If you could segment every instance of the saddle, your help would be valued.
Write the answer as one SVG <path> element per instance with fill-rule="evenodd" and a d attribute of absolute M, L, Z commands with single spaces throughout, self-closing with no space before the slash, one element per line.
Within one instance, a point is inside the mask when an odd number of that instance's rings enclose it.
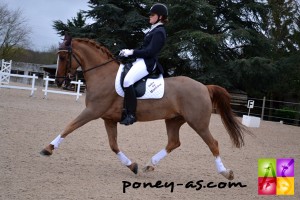
<path fill-rule="evenodd" d="M 140 97 L 144 96 L 146 92 L 146 84 L 148 79 L 156 79 L 160 78 L 161 75 L 157 69 L 156 67 L 156 69 L 145 77 L 135 83 L 133 86 L 135 90 L 136 96 L 137 98 Z M 133 63 L 127 63 L 123 65 L 125 66 L 124 67 L 122 73 L 121 71 L 120 84 L 121 86 L 124 91 L 124 88 L 123 83 L 126 75 L 129 71 L 133 65 L 131 64 Z"/>

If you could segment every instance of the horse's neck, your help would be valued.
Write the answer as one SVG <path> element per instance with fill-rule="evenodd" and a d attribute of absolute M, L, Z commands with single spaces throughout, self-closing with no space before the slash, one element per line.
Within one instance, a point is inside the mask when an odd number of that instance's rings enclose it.
<path fill-rule="evenodd" d="M 118 65 L 116 62 L 112 62 L 94 69 L 86 72 L 84 74 L 86 82 L 87 88 L 87 92 L 97 96 L 98 99 L 100 96 L 104 96 L 112 94 L 115 91 L 114 86 L 115 79 L 118 69 Z"/>
<path fill-rule="evenodd" d="M 92 109 L 95 114 L 96 112 L 98 116 L 102 116 L 111 106 L 113 102 L 117 102 L 118 96 L 114 88 L 115 84 L 114 83 L 118 68 L 118 63 L 113 62 L 98 68 L 94 69 L 85 73 L 86 85 L 86 95 L 85 100 L 86 106 Z"/>
<path fill-rule="evenodd" d="M 83 60 L 82 64 L 83 64 L 82 68 L 87 87 L 87 93 L 92 96 L 95 96 L 95 98 L 101 98 L 106 96 L 104 95 L 112 95 L 114 91 L 114 83 L 115 79 L 118 69 L 118 63 L 114 61 L 110 62 L 107 62 L 114 58 L 107 56 L 105 51 L 99 54 L 99 49 L 94 49 L 87 45 L 87 43 L 74 41 L 74 45 L 76 46 L 75 51 L 80 55 Z"/>

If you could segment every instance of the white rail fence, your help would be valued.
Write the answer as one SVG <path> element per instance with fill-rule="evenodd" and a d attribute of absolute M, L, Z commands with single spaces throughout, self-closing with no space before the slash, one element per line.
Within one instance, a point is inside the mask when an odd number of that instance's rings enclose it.
<path fill-rule="evenodd" d="M 48 93 L 53 93 L 60 94 L 71 95 L 76 96 L 76 101 L 78 100 L 80 96 L 82 96 L 81 92 L 80 94 L 80 89 L 81 85 L 82 85 L 84 84 L 80 81 L 82 80 L 76 81 L 71 81 L 71 84 L 73 84 L 77 85 L 77 91 L 75 92 L 67 92 L 55 90 L 49 90 L 48 88 L 49 84 L 49 80 L 50 81 L 54 82 L 56 80 L 48 77 L 50 76 L 48 76 L 42 80 L 46 81 L 45 82 L 45 89 L 41 90 L 44 92 L 44 98 L 47 98 Z"/>
<path fill-rule="evenodd" d="M 252 100 L 254 104 L 252 109 L 250 115 L 254 116 L 259 117 L 263 120 L 274 121 L 286 124 L 300 126 L 300 102 L 293 102 L 279 101 L 270 99 L 266 99 L 266 96 L 261 99 L 248 97 L 247 100 Z M 232 105 L 233 107 L 234 112 L 238 114 L 239 115 L 245 115 L 249 114 L 249 110 L 248 110 L 246 102 L 244 103 L 246 104 L 240 104 L 240 106 Z"/>
<path fill-rule="evenodd" d="M 30 87 L 21 86 L 11 85 L 6 81 L 5 83 L 0 83 L 0 88 L 15 89 L 25 90 L 29 90 L 31 91 L 30 96 L 33 96 L 35 91 L 38 89 L 35 86 L 36 81 L 38 78 L 34 73 L 31 77 L 31 75 L 26 75 L 12 74 L 8 73 L 0 72 L 0 78 L 1 78 L 5 76 L 7 81 L 7 76 L 8 77 L 20 77 L 30 79 L 32 79 Z M 73 84 L 77 85 L 77 91 L 75 92 L 69 92 L 61 91 L 53 89 L 49 89 L 49 81 L 55 82 L 55 79 L 52 79 L 48 76 L 42 80 L 46 81 L 45 82 L 45 89 L 41 90 L 44 92 L 44 98 L 47 99 L 48 93 L 54 93 L 58 94 L 71 95 L 76 96 L 76 101 L 78 101 L 79 97 L 82 96 L 82 93 L 80 93 L 80 88 L 83 84 L 84 83 L 80 81 L 82 80 L 76 81 L 71 81 L 71 84 Z"/>
<path fill-rule="evenodd" d="M 32 79 L 31 83 L 31 87 L 16 86 L 10 85 L 9 86 L 9 81 L 7 82 L 6 81 L 4 86 L 1 81 L 0 88 L 16 89 L 25 90 L 29 90 L 31 91 L 30 96 L 33 96 L 35 90 L 36 92 L 37 88 L 35 86 L 35 80 L 39 78 L 34 74 L 32 76 L 28 75 L 11 74 L 9 73 L 0 72 L 0 79 L 1 77 L 20 77 L 25 78 Z M 10 79 L 8 78 L 8 80 Z"/>

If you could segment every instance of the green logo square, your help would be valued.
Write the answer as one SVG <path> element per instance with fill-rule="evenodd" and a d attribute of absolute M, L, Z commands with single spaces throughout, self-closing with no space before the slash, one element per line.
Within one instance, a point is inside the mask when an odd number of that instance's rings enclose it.
<path fill-rule="evenodd" d="M 258 177 L 276 177 L 276 159 L 270 158 L 263 158 L 258 160 Z"/>

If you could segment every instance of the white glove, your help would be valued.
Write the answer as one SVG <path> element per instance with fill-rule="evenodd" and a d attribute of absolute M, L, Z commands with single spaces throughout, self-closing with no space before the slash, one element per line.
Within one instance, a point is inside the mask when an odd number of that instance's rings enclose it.
<path fill-rule="evenodd" d="M 120 51 L 119 55 L 125 57 L 127 57 L 133 54 L 133 50 L 131 49 L 124 49 Z"/>

